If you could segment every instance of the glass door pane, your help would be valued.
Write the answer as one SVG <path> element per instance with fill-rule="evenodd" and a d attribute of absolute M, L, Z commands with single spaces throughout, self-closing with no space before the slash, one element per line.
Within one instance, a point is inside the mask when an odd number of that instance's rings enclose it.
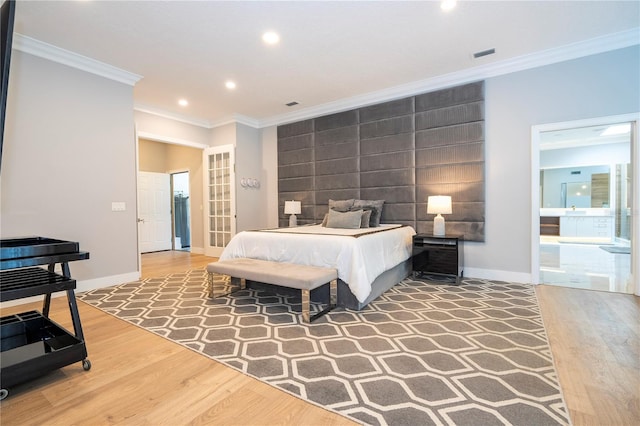
<path fill-rule="evenodd" d="M 207 179 L 205 191 L 207 199 L 207 207 L 205 224 L 207 224 L 207 234 L 205 239 L 206 247 L 206 254 L 212 256 L 219 256 L 235 232 L 235 213 L 233 195 L 233 170 L 233 146 L 211 148 L 205 151 L 205 164 L 207 168 L 205 175 Z"/>

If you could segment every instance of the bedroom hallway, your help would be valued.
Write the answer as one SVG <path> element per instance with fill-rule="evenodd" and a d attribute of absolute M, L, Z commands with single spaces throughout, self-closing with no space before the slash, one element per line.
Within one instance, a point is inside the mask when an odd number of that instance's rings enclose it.
<path fill-rule="evenodd" d="M 142 423 L 257 424 L 314 424 L 335 425 L 354 424 L 347 419 L 314 406 L 123 321 L 81 302 L 79 306 L 93 368 L 87 373 L 75 364 L 15 389 L 2 404 L 2 424 L 22 424 L 24 419 L 40 424 L 138 424 Z M 637 325 L 640 320 L 640 299 L 635 296 L 539 285 L 536 290 L 563 391 L 573 424 L 627 425 L 640 423 L 640 337 Z M 184 252 L 161 252 L 143 255 L 143 275 L 154 277 L 206 266 L 213 258 Z M 52 305 L 52 317 L 65 326 L 71 325 L 64 298 L 55 298 Z M 2 316 L 27 309 L 40 309 L 39 302 L 31 305 L 4 309 Z"/>
<path fill-rule="evenodd" d="M 192 269 L 205 268 L 207 264 L 218 260 L 214 257 L 209 257 L 202 254 L 195 254 L 190 252 L 178 250 L 168 250 L 141 254 L 141 279 L 160 277 L 174 273 L 181 272 Z"/>

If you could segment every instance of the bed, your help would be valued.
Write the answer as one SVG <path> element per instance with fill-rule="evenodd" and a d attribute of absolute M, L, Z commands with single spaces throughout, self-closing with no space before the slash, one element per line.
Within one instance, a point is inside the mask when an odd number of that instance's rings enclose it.
<path fill-rule="evenodd" d="M 320 225 L 310 225 L 292 228 L 282 228 L 240 232 L 234 236 L 222 253 L 220 260 L 239 258 L 249 258 L 334 268 L 338 270 L 338 305 L 349 308 L 360 310 L 379 295 L 409 275 L 411 268 L 412 236 L 416 233 L 411 226 L 392 224 L 382 224 L 371 228 L 345 229 L 328 227 Z"/>

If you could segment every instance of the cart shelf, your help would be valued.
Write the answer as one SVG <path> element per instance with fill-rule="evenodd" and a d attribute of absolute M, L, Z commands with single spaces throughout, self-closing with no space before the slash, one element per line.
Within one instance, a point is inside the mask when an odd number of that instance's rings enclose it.
<path fill-rule="evenodd" d="M 10 387 L 40 377 L 49 372 L 80 360 L 84 369 L 89 371 L 91 364 L 87 358 L 87 352 L 75 296 L 76 280 L 71 278 L 68 262 L 78 260 L 89 259 L 89 253 L 79 251 L 79 243 L 40 237 L 27 237 L 0 240 L 0 302 L 8 301 L 32 296 L 45 295 L 42 312 L 30 311 L 0 318 L 0 373 L 2 380 L 0 392 L 0 399 L 7 397 Z M 49 310 L 51 293 L 66 291 L 74 330 L 73 334 L 49 319 Z M 62 275 L 54 273 L 56 263 L 61 265 Z M 48 270 L 35 266 L 39 265 L 48 265 Z"/>
<path fill-rule="evenodd" d="M 87 355 L 86 348 L 84 342 L 68 332 L 63 328 L 37 311 L 31 311 L 0 318 L 0 344 L 2 352 L 0 363 L 2 374 L 2 387 L 6 389 L 18 384 L 41 376 L 53 370 L 81 360 L 85 360 Z"/>
<path fill-rule="evenodd" d="M 0 302 L 67 290 L 76 288 L 76 280 L 59 275 L 37 267 L 32 268 L 16 269 L 0 272 Z"/>

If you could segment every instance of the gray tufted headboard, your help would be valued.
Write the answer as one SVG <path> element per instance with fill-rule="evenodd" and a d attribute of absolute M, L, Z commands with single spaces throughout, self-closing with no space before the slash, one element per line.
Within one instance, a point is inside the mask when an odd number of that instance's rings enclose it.
<path fill-rule="evenodd" d="M 433 216 L 426 213 L 427 197 L 431 195 L 452 195 L 453 213 L 445 216 L 448 234 L 463 234 L 468 241 L 484 241 L 485 190 L 484 185 L 484 81 L 464 85 L 285 125 L 278 126 L 278 162 L 279 218 L 280 226 L 288 226 L 288 216 L 284 214 L 284 200 L 297 200 L 302 202 L 302 212 L 298 217 L 298 224 L 319 223 L 328 209 L 328 200 L 350 199 L 385 200 L 382 216 L 382 223 L 399 223 L 411 225 L 419 233 L 431 233 Z"/>

